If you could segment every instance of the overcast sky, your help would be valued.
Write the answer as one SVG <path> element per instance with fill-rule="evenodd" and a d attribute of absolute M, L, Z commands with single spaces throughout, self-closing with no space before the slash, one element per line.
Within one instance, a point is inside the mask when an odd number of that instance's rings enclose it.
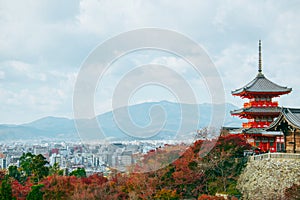
<path fill-rule="evenodd" d="M 151 1 L 112 1 L 96 0 L 78 1 L 74 0 L 56 1 L 52 0 L 36 1 L 32 0 L 24 1 L 2 0 L 0 4 L 0 123 L 23 123 L 47 116 L 56 116 L 73 117 L 72 100 L 75 81 L 82 64 L 92 50 L 106 40 L 123 32 L 146 27 L 154 27 L 173 30 L 185 35 L 200 44 L 206 51 L 215 65 L 223 82 L 227 101 L 241 107 L 243 101 L 236 97 L 232 97 L 230 92 L 243 86 L 254 78 L 257 73 L 258 47 L 258 40 L 262 39 L 263 53 L 263 73 L 271 80 L 283 86 L 293 87 L 292 93 L 284 96 L 279 100 L 282 106 L 300 107 L 300 68 L 300 24 L 300 2 L 296 0 L 276 0 L 270 1 L 264 0 L 242 1 L 215 0 L 205 1 L 194 0 L 186 1 L 167 1 L 163 0 Z M 104 85 L 98 88 L 95 94 L 95 113 L 102 113 L 111 110 L 111 94 L 124 66 L 139 65 L 149 63 L 156 63 L 165 65 L 184 75 L 190 66 L 178 57 L 162 52 L 145 51 L 132 54 L 119 60 L 111 66 L 112 70 L 105 78 Z M 129 101 L 133 104 L 145 101 L 173 100 L 171 95 L 162 88 L 155 86 L 142 88 L 134 94 Z M 206 85 L 194 77 L 186 75 L 192 85 Z M 208 96 L 203 91 L 203 95 L 198 95 L 198 103 L 209 102 Z"/>

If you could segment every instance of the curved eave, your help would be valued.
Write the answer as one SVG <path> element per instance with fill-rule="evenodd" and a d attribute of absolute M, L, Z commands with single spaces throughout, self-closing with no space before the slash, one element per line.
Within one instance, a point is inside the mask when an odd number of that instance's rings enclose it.
<path fill-rule="evenodd" d="M 264 76 L 264 74 L 260 73 L 258 73 L 256 77 L 250 82 L 243 87 L 235 90 L 230 93 L 235 96 L 247 96 L 247 94 L 264 94 L 268 93 L 269 94 L 280 95 L 290 93 L 292 90 L 292 88 L 284 87 L 277 84 L 271 81 Z"/>
<path fill-rule="evenodd" d="M 263 134 L 261 133 L 265 131 L 265 128 L 245 128 L 247 129 L 243 129 L 243 133 L 246 134 L 253 134 L 251 135 L 256 134 L 257 136 L 261 136 Z"/>
<path fill-rule="evenodd" d="M 250 112 L 244 111 L 246 112 L 232 113 L 231 111 L 231 115 L 236 116 L 263 116 L 267 115 L 268 116 L 277 116 L 281 113 L 279 112 Z"/>
<path fill-rule="evenodd" d="M 268 128 L 268 130 L 275 130 L 275 129 L 281 122 L 283 120 L 287 121 L 289 125 L 290 125 L 295 128 L 300 129 L 300 118 L 294 115 L 296 114 L 291 111 L 292 110 L 297 110 L 298 114 L 299 114 L 300 109 L 296 109 L 284 108 L 283 109 L 280 115 Z"/>
<path fill-rule="evenodd" d="M 236 110 L 230 111 L 230 114 L 236 116 L 238 116 L 242 114 L 243 113 L 243 109 L 240 109 Z"/>
<path fill-rule="evenodd" d="M 300 129 L 300 119 L 298 115 L 297 117 L 295 112 L 294 114 L 295 111 L 293 112 L 290 110 L 298 110 L 296 111 L 299 116 L 299 113 L 300 109 L 288 109 L 287 107 L 288 112 L 283 114 L 285 115 L 285 116 L 288 122 L 295 128 Z"/>
<path fill-rule="evenodd" d="M 272 91 L 251 91 L 247 90 L 239 91 L 238 92 L 232 91 L 232 95 L 235 96 L 239 96 L 243 98 L 248 97 L 257 96 L 261 95 L 262 96 L 270 96 L 277 97 L 281 95 L 289 94 L 292 90 L 292 88 L 288 88 L 288 90 L 284 91 L 280 91 L 276 92 Z"/>
<path fill-rule="evenodd" d="M 265 130 L 271 131 L 276 129 L 274 128 L 278 126 L 280 122 L 283 117 L 283 116 L 282 112 L 281 112 L 277 119 L 270 124 L 269 127 Z"/>
<path fill-rule="evenodd" d="M 272 116 L 273 115 L 278 116 L 280 113 L 281 112 L 280 108 L 279 108 L 272 110 L 267 110 L 264 108 L 255 108 L 258 110 L 250 110 L 253 108 L 241 108 L 243 109 L 234 110 L 230 112 L 232 114 L 230 115 L 239 116 L 253 115 L 252 116 L 258 115 L 256 116 L 261 115 L 268 115 Z"/>

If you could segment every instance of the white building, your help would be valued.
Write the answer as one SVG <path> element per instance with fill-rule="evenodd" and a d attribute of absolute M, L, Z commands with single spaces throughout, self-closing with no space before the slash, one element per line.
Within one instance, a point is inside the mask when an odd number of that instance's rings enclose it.
<path fill-rule="evenodd" d="M 6 158 L 0 158 L 0 168 L 2 169 L 6 169 L 7 167 L 7 165 Z"/>

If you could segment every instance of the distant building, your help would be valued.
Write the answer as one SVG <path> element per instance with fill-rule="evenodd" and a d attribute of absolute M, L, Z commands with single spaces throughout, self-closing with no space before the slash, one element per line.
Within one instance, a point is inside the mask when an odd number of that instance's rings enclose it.
<path fill-rule="evenodd" d="M 96 167 L 100 166 L 100 160 L 98 156 L 92 155 L 92 167 Z"/>
<path fill-rule="evenodd" d="M 6 169 L 7 167 L 7 162 L 6 158 L 0 158 L 0 163 L 1 169 Z"/>
<path fill-rule="evenodd" d="M 10 162 L 6 161 L 7 165 L 9 162 L 9 165 L 14 165 L 19 167 L 20 156 L 10 156 L 9 161 Z"/>
<path fill-rule="evenodd" d="M 36 146 L 35 148 L 34 146 L 34 151 L 33 151 L 35 155 L 39 155 L 40 154 L 44 156 L 49 154 L 49 151 L 47 147 Z"/>
<path fill-rule="evenodd" d="M 50 155 L 55 154 L 59 154 L 59 149 L 55 148 L 50 150 L 52 151 L 50 153 L 52 154 Z"/>
<path fill-rule="evenodd" d="M 278 117 L 281 113 L 281 109 L 278 105 L 278 102 L 271 101 L 274 97 L 278 97 L 282 95 L 290 93 L 293 89 L 281 86 L 280 86 L 266 78 L 262 72 L 261 46 L 261 42 L 259 40 L 259 56 L 258 73 L 256 77 L 250 82 L 241 88 L 236 90 L 232 91 L 232 96 L 238 96 L 244 99 L 245 98 L 250 100 L 244 104 L 243 108 L 237 110 L 231 111 L 231 115 L 240 117 L 241 118 L 247 118 L 249 122 L 243 123 L 240 133 L 244 135 L 248 142 L 252 145 L 258 147 L 262 151 L 266 152 L 267 151 L 273 152 L 282 151 L 284 148 L 284 137 L 282 131 L 265 131 L 274 120 L 274 118 Z"/>
<path fill-rule="evenodd" d="M 50 165 L 52 166 L 56 163 L 60 165 L 58 166 L 62 166 L 62 156 L 59 154 L 53 154 L 52 156 L 51 154 L 50 161 Z"/>
<path fill-rule="evenodd" d="M 129 165 L 133 164 L 133 160 L 132 151 L 124 151 L 119 157 L 120 164 L 124 166 L 131 166 Z"/>

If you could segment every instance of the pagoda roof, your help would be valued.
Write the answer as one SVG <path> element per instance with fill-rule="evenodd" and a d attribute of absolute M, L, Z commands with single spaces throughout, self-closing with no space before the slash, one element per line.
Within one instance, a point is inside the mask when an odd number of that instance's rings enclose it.
<path fill-rule="evenodd" d="M 290 93 L 292 90 L 292 88 L 281 86 L 273 82 L 266 78 L 262 72 L 261 43 L 260 39 L 259 41 L 259 48 L 258 73 L 256 77 L 250 82 L 243 87 L 235 90 L 231 92 L 232 94 L 233 95 L 245 97 L 250 97 L 254 94 L 268 94 L 274 96 L 278 96 L 284 94 Z"/>
<path fill-rule="evenodd" d="M 266 131 L 265 128 L 245 128 L 247 129 L 243 129 L 242 132 L 242 133 L 247 134 L 261 134 Z"/>
<path fill-rule="evenodd" d="M 243 93 L 267 93 L 284 94 L 288 93 L 292 91 L 292 88 L 291 88 L 280 86 L 266 78 L 260 71 L 257 76 L 250 82 L 243 87 L 235 90 L 233 91 L 232 92 L 233 95 L 243 95 Z"/>
<path fill-rule="evenodd" d="M 247 134 L 258 134 L 262 136 L 281 136 L 284 134 L 280 131 L 267 131 L 267 129 L 265 128 L 246 128 L 248 129 L 244 129 L 243 128 L 242 133 Z"/>
<path fill-rule="evenodd" d="M 256 114 L 262 113 L 264 114 L 269 113 L 276 114 L 281 112 L 281 108 L 279 107 L 250 107 L 248 108 L 243 108 L 231 111 L 231 115 L 239 115 L 243 113 L 247 113 Z"/>
<path fill-rule="evenodd" d="M 284 120 L 290 125 L 295 128 L 300 129 L 300 109 L 298 108 L 282 108 L 282 110 L 279 116 L 268 128 L 268 130 L 275 130 L 276 127 Z"/>

